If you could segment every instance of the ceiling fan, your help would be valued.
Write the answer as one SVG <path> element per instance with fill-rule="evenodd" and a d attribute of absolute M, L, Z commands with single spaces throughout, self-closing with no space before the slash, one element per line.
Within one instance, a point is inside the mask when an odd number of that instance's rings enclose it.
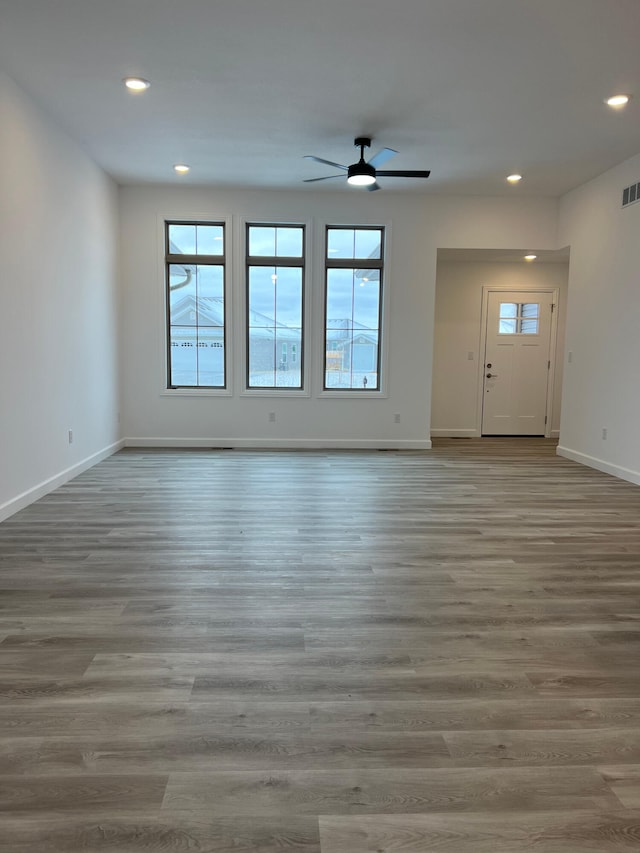
<path fill-rule="evenodd" d="M 376 153 L 367 163 L 364 158 L 364 150 L 371 147 L 371 139 L 367 137 L 357 137 L 354 141 L 355 147 L 360 147 L 360 160 L 350 166 L 346 166 L 311 155 L 304 155 L 305 159 L 336 167 L 342 170 L 341 174 L 305 180 L 304 182 L 318 182 L 347 175 L 347 182 L 352 185 L 365 187 L 369 191 L 375 191 L 381 189 L 376 178 L 384 177 L 429 178 L 430 171 L 387 170 L 383 171 L 377 168 L 399 152 L 393 149 L 385 148 Z"/>

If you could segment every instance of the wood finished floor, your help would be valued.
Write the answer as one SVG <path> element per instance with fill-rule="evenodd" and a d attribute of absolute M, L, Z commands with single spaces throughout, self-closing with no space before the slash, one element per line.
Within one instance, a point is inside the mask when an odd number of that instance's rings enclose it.
<path fill-rule="evenodd" d="M 122 451 L 0 525 L 0 853 L 426 853 L 570 853 L 640 851 L 640 488 L 559 458 L 548 440 L 438 440 L 431 452 L 360 452 Z"/>

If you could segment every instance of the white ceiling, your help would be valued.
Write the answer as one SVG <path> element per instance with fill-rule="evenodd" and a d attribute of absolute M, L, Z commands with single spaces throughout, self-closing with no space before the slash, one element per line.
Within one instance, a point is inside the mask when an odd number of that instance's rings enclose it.
<path fill-rule="evenodd" d="M 384 187 L 415 192 L 540 195 L 557 196 L 640 151 L 640 0 L 318 0 L 0 0 L 0 64 L 120 183 L 156 182 L 356 191 L 338 180 L 303 185 L 302 181 L 336 171 L 301 158 L 308 153 L 349 165 L 357 159 L 352 143 L 355 135 L 373 135 L 373 150 L 386 145 L 401 151 L 384 169 L 432 169 L 429 181 L 380 179 Z M 131 95 L 122 87 L 122 78 L 133 73 L 149 79 L 153 86 L 143 95 Z M 603 104 L 605 96 L 624 91 L 636 95 L 625 111 L 615 112 Z M 187 161 L 193 169 L 186 178 L 174 175 L 172 164 Z M 516 170 L 526 177 L 518 187 L 507 186 L 503 177 Z"/>
<path fill-rule="evenodd" d="M 450 249 L 444 248 L 438 249 L 437 258 L 439 262 L 474 263 L 509 264 L 517 263 L 528 264 L 533 262 L 523 260 L 526 254 L 536 254 L 535 265 L 544 264 L 560 264 L 569 265 L 570 251 L 569 247 L 557 250 L 539 250 L 528 247 L 520 250 L 476 249 Z"/>

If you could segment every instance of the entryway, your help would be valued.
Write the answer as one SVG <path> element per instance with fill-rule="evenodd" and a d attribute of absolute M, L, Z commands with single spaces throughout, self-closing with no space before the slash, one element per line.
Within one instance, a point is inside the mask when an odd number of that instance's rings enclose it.
<path fill-rule="evenodd" d="M 509 291 L 485 289 L 485 303 L 486 311 L 484 353 L 484 367 L 482 377 L 482 435 L 543 436 L 547 433 L 555 337 L 554 308 L 557 303 L 557 294 L 553 291 Z"/>
<path fill-rule="evenodd" d="M 479 438 L 484 435 L 557 437 L 559 433 L 563 369 L 564 333 L 568 287 L 569 251 L 563 250 L 536 250 L 537 258 L 532 263 L 523 259 L 529 250 L 439 249 L 437 265 L 430 437 Z"/>

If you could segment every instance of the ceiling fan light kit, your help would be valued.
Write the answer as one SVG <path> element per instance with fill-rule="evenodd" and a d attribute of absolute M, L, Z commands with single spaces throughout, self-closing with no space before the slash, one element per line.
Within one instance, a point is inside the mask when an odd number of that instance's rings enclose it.
<path fill-rule="evenodd" d="M 304 182 L 316 182 L 341 177 L 346 173 L 347 181 L 352 186 L 364 187 L 369 191 L 375 191 L 381 188 L 377 182 L 377 176 L 419 178 L 428 178 L 431 172 L 425 170 L 399 171 L 379 171 L 377 167 L 399 152 L 389 148 L 384 148 L 376 154 L 367 163 L 364 158 L 364 149 L 371 147 L 371 139 L 367 137 L 357 137 L 354 141 L 354 146 L 360 148 L 360 160 L 350 166 L 346 166 L 311 155 L 305 155 L 305 159 L 309 159 L 322 164 L 333 166 L 342 170 L 342 174 L 304 180 Z"/>

